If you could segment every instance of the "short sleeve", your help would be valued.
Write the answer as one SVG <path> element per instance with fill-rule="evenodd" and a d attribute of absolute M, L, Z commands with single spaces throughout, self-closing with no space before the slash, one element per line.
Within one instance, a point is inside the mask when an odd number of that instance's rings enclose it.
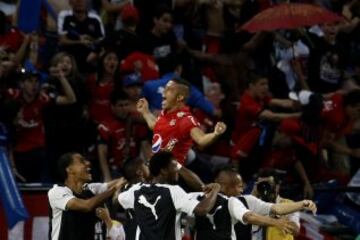
<path fill-rule="evenodd" d="M 88 189 L 93 193 L 96 195 L 100 194 L 104 192 L 108 189 L 108 184 L 106 183 L 91 183 L 87 185 Z"/>
<path fill-rule="evenodd" d="M 50 205 L 52 208 L 56 208 L 64 211 L 66 210 L 66 206 L 69 200 L 73 199 L 75 197 L 70 189 L 66 187 L 61 187 L 56 185 L 51 189 L 50 189 L 48 193 L 48 197 Z"/>
<path fill-rule="evenodd" d="M 196 127 L 200 127 L 200 123 L 198 121 L 194 116 L 190 115 L 189 115 L 185 117 L 184 118 L 182 121 L 181 126 L 183 130 L 183 132 L 190 132 L 191 130 L 192 129 Z"/>
<path fill-rule="evenodd" d="M 195 208 L 198 205 L 199 201 L 191 195 L 186 193 L 181 187 L 177 186 L 172 186 L 170 189 L 171 196 L 176 210 L 180 212 L 186 213 L 188 215 L 192 215 Z"/>
<path fill-rule="evenodd" d="M 269 215 L 271 211 L 271 209 L 273 205 L 272 203 L 268 203 L 261 200 L 251 195 L 244 195 L 244 197 L 246 200 L 248 204 L 250 210 L 258 214 L 263 215 Z"/>
<path fill-rule="evenodd" d="M 132 187 L 125 191 L 120 193 L 118 197 L 118 200 L 121 206 L 125 209 L 133 209 L 134 207 L 134 200 L 135 202 L 134 192 L 139 189 L 140 189 L 141 185 L 139 184 L 137 184 L 133 186 Z"/>
<path fill-rule="evenodd" d="M 100 137 L 101 140 L 107 142 L 109 142 L 111 133 L 110 129 L 105 123 L 101 123 L 100 125 L 99 123 L 98 129 L 98 133 Z"/>
<path fill-rule="evenodd" d="M 250 212 L 243 204 L 241 201 L 234 197 L 231 197 L 228 202 L 228 206 L 229 212 L 231 216 L 236 222 L 239 221 L 243 224 L 247 224 L 244 220 L 243 218 L 246 213 Z"/>

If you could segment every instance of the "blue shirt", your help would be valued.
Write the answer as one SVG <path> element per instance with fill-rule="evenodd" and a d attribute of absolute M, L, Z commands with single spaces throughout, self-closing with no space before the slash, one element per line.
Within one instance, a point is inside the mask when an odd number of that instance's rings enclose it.
<path fill-rule="evenodd" d="M 150 110 L 161 110 L 162 96 L 166 84 L 176 76 L 175 73 L 170 73 L 163 75 L 160 79 L 148 81 L 144 84 L 142 92 L 143 97 L 145 97 L 149 103 Z M 198 108 L 208 114 L 213 116 L 215 111 L 214 107 L 212 103 L 206 99 L 202 92 L 198 90 L 195 86 L 191 85 L 189 97 L 187 101 L 187 105 L 188 105 L 192 108 Z"/>

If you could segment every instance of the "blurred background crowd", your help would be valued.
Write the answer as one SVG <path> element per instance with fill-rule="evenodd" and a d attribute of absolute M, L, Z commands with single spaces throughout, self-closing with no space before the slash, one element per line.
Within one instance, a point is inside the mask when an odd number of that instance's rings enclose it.
<path fill-rule="evenodd" d="M 251 32 L 240 28 L 258 13 L 282 2 L 281 0 L 70 0 L 14 1 L 8 0 L 0 2 L 0 127 L 4 137 L 0 141 L 7 148 L 14 176 L 19 182 L 30 183 L 35 182 L 50 183 L 59 182 L 56 163 L 60 155 L 72 151 L 82 153 L 90 159 L 96 180 L 108 181 L 122 174 L 122 165 L 126 160 L 138 158 L 148 159 L 151 155 L 152 135 L 141 116 L 136 110 L 136 103 L 141 96 L 146 98 L 152 111 L 157 114 L 161 111 L 162 93 L 167 82 L 178 75 L 190 82 L 192 86 L 188 103 L 204 131 L 212 131 L 216 121 L 224 121 L 228 127 L 226 133 L 210 147 L 204 149 L 196 148 L 190 152 L 186 165 L 206 183 L 211 179 L 215 165 L 229 161 L 237 166 L 244 180 L 249 183 L 260 168 L 275 168 L 280 172 L 286 189 L 293 192 L 293 197 L 304 195 L 310 198 L 330 180 L 335 180 L 336 187 L 359 186 L 360 124 L 360 0 L 299 0 L 294 2 L 314 4 L 342 16 L 340 21 L 290 29 Z M 349 193 L 344 197 L 352 207 L 359 209 L 359 195 Z"/>

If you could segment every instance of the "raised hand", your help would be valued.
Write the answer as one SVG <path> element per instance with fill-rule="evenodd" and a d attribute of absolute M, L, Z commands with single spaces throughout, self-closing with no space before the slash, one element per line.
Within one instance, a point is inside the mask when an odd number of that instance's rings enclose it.
<path fill-rule="evenodd" d="M 227 127 L 225 123 L 221 122 L 217 122 L 215 126 L 214 133 L 218 136 L 224 133 L 225 132 Z"/>
<path fill-rule="evenodd" d="M 139 99 L 137 103 L 136 108 L 139 113 L 145 113 L 149 111 L 149 105 L 146 99 L 144 98 L 140 98 L 142 99 Z"/>

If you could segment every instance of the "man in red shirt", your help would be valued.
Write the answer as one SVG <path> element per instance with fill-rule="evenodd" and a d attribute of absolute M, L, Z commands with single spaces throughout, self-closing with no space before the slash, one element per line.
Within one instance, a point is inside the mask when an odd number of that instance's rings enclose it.
<path fill-rule="evenodd" d="M 238 108 L 234 131 L 232 137 L 233 146 L 232 155 L 236 165 L 239 164 L 239 160 L 243 161 L 243 160 L 248 159 L 250 154 L 254 151 L 255 146 L 258 144 L 261 133 L 260 121 L 266 120 L 272 122 L 277 122 L 287 118 L 298 117 L 300 113 L 277 113 L 265 108 L 268 107 L 277 107 L 291 109 L 295 107 L 294 102 L 290 100 L 276 99 L 270 97 L 268 82 L 267 78 L 254 75 L 250 77 L 249 86 L 240 99 L 240 104 Z M 244 178 L 250 177 L 252 171 L 256 170 L 255 162 L 259 163 L 260 159 L 257 158 L 258 161 L 251 161 L 251 163 L 255 164 L 252 168 L 247 165 L 246 172 L 242 172 Z"/>
<path fill-rule="evenodd" d="M 60 66 L 50 69 L 50 74 L 61 82 L 64 92 L 64 96 L 56 96 L 47 94 L 43 91 L 40 92 L 38 74 L 26 72 L 21 75 L 20 89 L 8 89 L 7 98 L 17 103 L 18 109 L 14 123 L 16 131 L 15 136 L 15 142 L 13 147 L 14 161 L 14 172 L 18 171 L 25 178 L 27 182 L 39 182 L 43 180 L 49 171 L 48 166 L 45 161 L 44 146 L 45 148 L 45 133 L 42 112 L 45 107 L 50 104 L 52 100 L 57 104 L 62 105 L 76 103 L 76 98 L 74 93 Z"/>
<path fill-rule="evenodd" d="M 168 82 L 164 90 L 162 105 L 162 111 L 159 117 L 157 118 L 150 112 L 147 100 L 143 98 L 138 101 L 137 108 L 144 118 L 150 129 L 152 129 L 154 133 L 153 137 L 152 150 L 155 153 L 161 150 L 171 151 L 178 162 L 180 167 L 186 164 L 187 155 L 194 142 L 201 147 L 204 147 L 212 143 L 218 137 L 226 131 L 226 125 L 222 122 L 218 122 L 215 126 L 214 131 L 210 133 L 205 133 L 201 130 L 200 125 L 191 113 L 189 108 L 185 104 L 186 100 L 189 95 L 190 86 L 188 82 L 180 78 L 176 78 Z"/>
<path fill-rule="evenodd" d="M 100 167 L 105 181 L 109 181 L 113 177 L 120 174 L 120 171 L 125 160 L 137 158 L 140 153 L 146 155 L 146 148 L 150 149 L 150 145 L 146 139 L 148 131 L 146 127 L 142 124 L 136 123 L 130 115 L 130 102 L 128 96 L 123 92 L 114 92 L 111 97 L 111 106 L 113 114 L 113 117 L 103 122 L 98 126 L 99 138 L 100 140 L 98 146 L 98 155 L 100 163 Z"/>
<path fill-rule="evenodd" d="M 328 96 L 328 100 L 324 102 L 324 108 L 322 112 L 322 116 L 324 123 L 326 136 L 323 138 L 326 140 L 324 144 L 332 149 L 336 153 L 358 158 L 360 157 L 360 148 L 351 148 L 341 142 L 344 136 L 352 133 L 354 123 L 360 119 L 360 90 L 356 89 L 344 94 L 335 93 Z M 334 155 L 332 161 L 334 165 L 333 169 L 340 173 L 349 174 L 348 163 L 346 163 L 348 159 L 338 155 Z"/>

